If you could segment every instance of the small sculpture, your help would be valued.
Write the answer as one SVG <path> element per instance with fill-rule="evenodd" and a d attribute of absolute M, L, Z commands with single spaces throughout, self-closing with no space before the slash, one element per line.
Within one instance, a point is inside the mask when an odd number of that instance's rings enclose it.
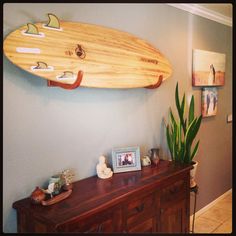
<path fill-rule="evenodd" d="M 33 192 L 31 194 L 30 199 L 33 204 L 40 204 L 46 197 L 46 195 L 42 189 L 37 186 Z"/>
<path fill-rule="evenodd" d="M 141 162 L 142 166 L 147 166 L 151 165 L 151 161 L 149 157 L 150 156 L 145 156 L 141 158 Z"/>
<path fill-rule="evenodd" d="M 103 179 L 110 178 L 113 174 L 112 170 L 110 169 L 112 168 L 108 168 L 105 162 L 106 158 L 105 160 L 105 156 L 100 156 L 99 158 L 99 162 L 96 167 L 97 174 L 99 178 Z"/>
<path fill-rule="evenodd" d="M 55 190 L 55 183 L 53 182 L 49 184 L 47 189 L 45 190 L 46 189 L 42 189 L 44 193 L 49 194 L 50 194 L 51 199 L 53 197 L 53 193 Z"/>

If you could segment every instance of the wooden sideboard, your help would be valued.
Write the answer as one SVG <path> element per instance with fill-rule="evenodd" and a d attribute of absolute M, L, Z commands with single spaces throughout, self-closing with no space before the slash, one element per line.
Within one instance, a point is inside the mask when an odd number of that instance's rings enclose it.
<path fill-rule="evenodd" d="M 28 197 L 24 199 L 14 202 L 13 206 L 17 211 L 17 224 L 18 232 L 111 232 L 141 232 L 188 233 L 189 229 L 190 199 L 190 173 L 191 165 L 182 165 L 167 161 L 161 160 L 157 167 L 154 166 L 142 167 L 142 170 L 122 173 L 113 174 L 112 178 L 103 180 L 95 176 L 84 179 L 73 183 L 73 192 L 68 198 L 51 206 L 33 205 Z"/>

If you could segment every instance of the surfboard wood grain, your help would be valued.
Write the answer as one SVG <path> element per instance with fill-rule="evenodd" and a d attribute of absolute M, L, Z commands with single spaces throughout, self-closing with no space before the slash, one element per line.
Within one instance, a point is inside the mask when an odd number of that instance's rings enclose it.
<path fill-rule="evenodd" d="M 44 27 L 44 22 L 36 23 L 40 36 L 31 35 L 24 33 L 28 27 L 25 25 L 9 34 L 4 41 L 3 47 L 6 57 L 13 63 L 24 70 L 48 80 L 68 84 L 73 84 L 76 80 L 78 71 L 83 71 L 83 77 L 80 86 L 86 87 L 105 88 L 134 88 L 145 87 L 155 85 L 158 81 L 160 75 L 163 81 L 171 76 L 172 71 L 171 66 L 167 58 L 157 49 L 147 42 L 139 38 L 128 33 L 105 27 L 91 24 L 60 21 L 61 30 L 56 30 Z"/>

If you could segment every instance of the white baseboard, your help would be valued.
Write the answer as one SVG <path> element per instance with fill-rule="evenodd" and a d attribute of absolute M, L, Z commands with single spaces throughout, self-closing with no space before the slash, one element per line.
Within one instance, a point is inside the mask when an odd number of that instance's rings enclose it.
<path fill-rule="evenodd" d="M 206 206 L 202 208 L 198 211 L 195 213 L 195 217 L 197 217 L 206 211 L 213 206 L 222 199 L 228 195 L 232 193 L 232 188 L 230 189 L 226 192 L 207 205 Z M 192 221 L 193 215 L 190 216 L 190 221 Z"/>

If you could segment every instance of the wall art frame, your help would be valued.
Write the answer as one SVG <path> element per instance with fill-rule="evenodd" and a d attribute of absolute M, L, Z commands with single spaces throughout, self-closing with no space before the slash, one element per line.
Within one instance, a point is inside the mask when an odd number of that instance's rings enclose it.
<path fill-rule="evenodd" d="M 217 112 L 218 96 L 217 88 L 215 87 L 206 87 L 202 88 L 202 110 L 202 117 L 206 117 L 215 116 Z"/>
<path fill-rule="evenodd" d="M 193 49 L 192 70 L 192 86 L 223 86 L 225 83 L 225 68 L 226 54 L 196 49 Z"/>
<path fill-rule="evenodd" d="M 122 172 L 133 171 L 141 170 L 140 150 L 140 148 L 138 147 L 126 147 L 122 148 L 113 148 L 112 151 L 112 160 L 113 172 L 116 173 Z"/>

